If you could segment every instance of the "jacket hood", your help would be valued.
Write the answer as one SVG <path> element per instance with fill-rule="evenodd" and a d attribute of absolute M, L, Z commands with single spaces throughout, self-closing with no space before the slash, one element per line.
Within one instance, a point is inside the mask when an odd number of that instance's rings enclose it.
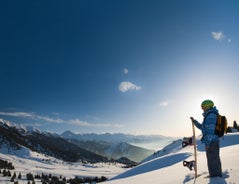
<path fill-rule="evenodd" d="M 218 113 L 218 109 L 217 111 L 216 107 L 212 107 L 214 108 L 207 109 L 205 112 L 204 111 L 202 115 L 205 117 L 206 115 L 207 117 L 207 114 L 211 113 L 211 112 L 219 114 Z"/>

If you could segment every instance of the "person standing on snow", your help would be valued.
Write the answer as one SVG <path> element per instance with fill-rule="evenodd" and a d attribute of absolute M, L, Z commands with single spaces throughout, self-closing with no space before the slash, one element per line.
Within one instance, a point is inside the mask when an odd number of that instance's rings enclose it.
<path fill-rule="evenodd" d="M 207 163 L 210 177 L 217 177 L 217 176 L 221 177 L 222 175 L 221 163 L 220 156 L 219 137 L 215 134 L 215 128 L 217 120 L 217 117 L 218 111 L 214 105 L 213 101 L 209 100 L 204 100 L 201 105 L 202 110 L 204 111 L 203 114 L 204 119 L 202 123 L 200 123 L 192 117 L 190 117 L 190 118 L 196 127 L 202 131 L 202 137 L 201 141 L 205 144 L 206 155 L 207 159 Z"/>

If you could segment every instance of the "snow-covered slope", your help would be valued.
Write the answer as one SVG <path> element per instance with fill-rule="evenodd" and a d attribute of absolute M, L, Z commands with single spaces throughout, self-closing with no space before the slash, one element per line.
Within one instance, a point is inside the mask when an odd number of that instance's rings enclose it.
<path fill-rule="evenodd" d="M 183 183 L 188 184 L 198 183 L 202 184 L 206 183 L 215 184 L 224 184 L 228 183 L 233 184 L 239 184 L 239 164 L 238 166 L 239 160 L 238 154 L 239 152 L 239 134 L 236 133 L 225 135 L 221 142 L 221 158 L 223 170 L 223 178 L 206 178 L 208 175 L 206 159 L 204 147 L 199 140 L 197 140 L 198 150 L 198 172 L 200 176 L 197 179 L 195 183 L 194 178 L 194 172 L 183 166 L 183 160 L 193 160 L 193 147 L 189 146 L 185 148 L 179 148 L 179 142 L 174 142 L 176 143 L 170 145 L 169 149 L 175 150 L 170 153 L 162 156 L 158 153 L 151 157 L 151 161 L 148 157 L 145 162 L 140 165 L 117 176 L 106 182 L 106 184 L 143 184 L 148 183 L 175 184 L 179 184 Z M 178 147 L 177 152 L 173 147 L 174 144 L 176 149 Z M 165 153 L 167 150 L 165 147 Z"/>
<path fill-rule="evenodd" d="M 8 147 L 3 146 L 0 149 L 0 159 L 12 163 L 15 168 L 14 170 L 11 170 L 11 172 L 20 173 L 22 174 L 22 179 L 17 181 L 20 184 L 27 184 L 26 175 L 27 173 L 31 173 L 34 175 L 39 175 L 43 174 L 47 175 L 51 174 L 53 176 L 60 176 L 64 177 L 68 179 L 78 177 L 99 177 L 103 176 L 107 178 L 110 178 L 126 170 L 126 169 L 122 168 L 123 165 L 119 164 L 107 163 L 85 164 L 78 162 L 74 163 L 64 162 L 55 158 L 35 152 L 23 147 L 19 150 L 13 150 L 9 151 Z M 0 183 L 10 184 L 14 182 L 10 182 L 11 177 L 3 177 L 0 172 Z M 36 180 L 36 184 L 43 183 L 41 182 Z"/>
<path fill-rule="evenodd" d="M 74 144 L 62 138 L 58 135 L 48 132 L 43 132 L 36 129 L 30 129 L 34 131 L 28 131 L 25 127 L 21 126 L 12 126 L 10 123 L 0 119 L 0 149 L 4 145 L 10 149 L 18 149 L 22 146 L 26 147 L 34 151 L 56 157 L 65 161 L 76 162 L 80 160 L 83 162 L 89 162 L 93 163 L 98 162 L 107 162 L 109 159 L 104 156 L 98 155 Z"/>
<path fill-rule="evenodd" d="M 159 145 L 167 145 L 166 141 L 173 139 L 162 136 L 139 136 L 124 134 L 86 134 L 82 135 L 78 134 L 74 134 L 68 131 L 67 130 L 64 134 L 67 139 L 56 134 L 39 130 L 34 127 L 26 127 L 22 125 L 13 124 L 13 123 L 0 119 L 0 149 L 3 143 L 7 144 L 11 147 L 18 148 L 22 145 L 30 149 L 41 153 L 50 155 L 65 161 L 72 161 L 74 162 L 80 160 L 90 162 L 98 162 L 102 161 L 106 162 L 110 159 L 118 160 L 123 157 L 127 157 L 130 161 L 139 162 L 146 157 L 152 154 L 155 151 L 136 146 L 130 144 L 126 142 L 122 142 L 122 140 L 126 140 L 135 142 L 139 144 L 156 142 Z M 82 141 L 74 139 L 68 139 L 67 137 L 76 138 L 82 138 Z M 108 141 L 99 141 L 102 139 L 108 139 Z M 86 140 L 96 138 L 96 140 Z"/>
<path fill-rule="evenodd" d="M 38 153 L 30 151 L 26 148 L 22 148 L 21 151 L 9 153 L 7 149 L 1 148 L 0 158 L 12 162 L 15 167 L 15 172 L 21 172 L 23 176 L 30 172 L 34 174 L 39 174 L 43 173 L 66 177 L 85 176 L 104 176 L 111 179 L 103 183 L 110 184 L 143 184 L 147 183 L 174 184 L 210 184 L 239 184 L 239 156 L 238 158 L 239 150 L 239 133 L 233 133 L 225 136 L 221 141 L 221 156 L 224 178 L 204 178 L 208 176 L 206 159 L 204 147 L 200 142 L 198 137 L 197 143 L 198 147 L 198 172 L 200 176 L 194 182 L 194 172 L 183 166 L 183 160 L 193 160 L 193 147 L 189 146 L 181 149 L 181 141 L 175 141 L 171 144 L 167 146 L 162 150 L 145 159 L 145 161 L 135 168 L 129 169 L 121 168 L 121 165 L 105 164 L 101 163 L 93 164 L 88 164 L 76 163 L 72 164 L 60 161 L 52 157 L 42 155 Z M 0 183 L 11 183 L 9 178 L 3 178 L 0 173 Z M 18 182 L 22 184 L 27 182 L 23 180 Z"/>

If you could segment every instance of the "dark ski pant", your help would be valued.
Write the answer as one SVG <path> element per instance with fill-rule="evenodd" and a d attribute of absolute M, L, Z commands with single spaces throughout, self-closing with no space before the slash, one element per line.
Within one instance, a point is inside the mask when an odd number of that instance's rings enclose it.
<path fill-rule="evenodd" d="M 221 166 L 220 153 L 219 142 L 211 142 L 209 146 L 208 146 L 206 150 L 206 154 L 208 166 L 209 173 L 210 177 L 221 176 L 222 173 Z"/>

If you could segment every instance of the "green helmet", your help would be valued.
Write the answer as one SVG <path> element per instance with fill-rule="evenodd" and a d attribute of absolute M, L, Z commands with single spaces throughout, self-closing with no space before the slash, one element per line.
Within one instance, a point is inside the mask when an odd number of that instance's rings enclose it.
<path fill-rule="evenodd" d="M 202 108 L 204 108 L 208 109 L 213 107 L 214 105 L 213 101 L 209 100 L 204 100 L 201 105 Z"/>

